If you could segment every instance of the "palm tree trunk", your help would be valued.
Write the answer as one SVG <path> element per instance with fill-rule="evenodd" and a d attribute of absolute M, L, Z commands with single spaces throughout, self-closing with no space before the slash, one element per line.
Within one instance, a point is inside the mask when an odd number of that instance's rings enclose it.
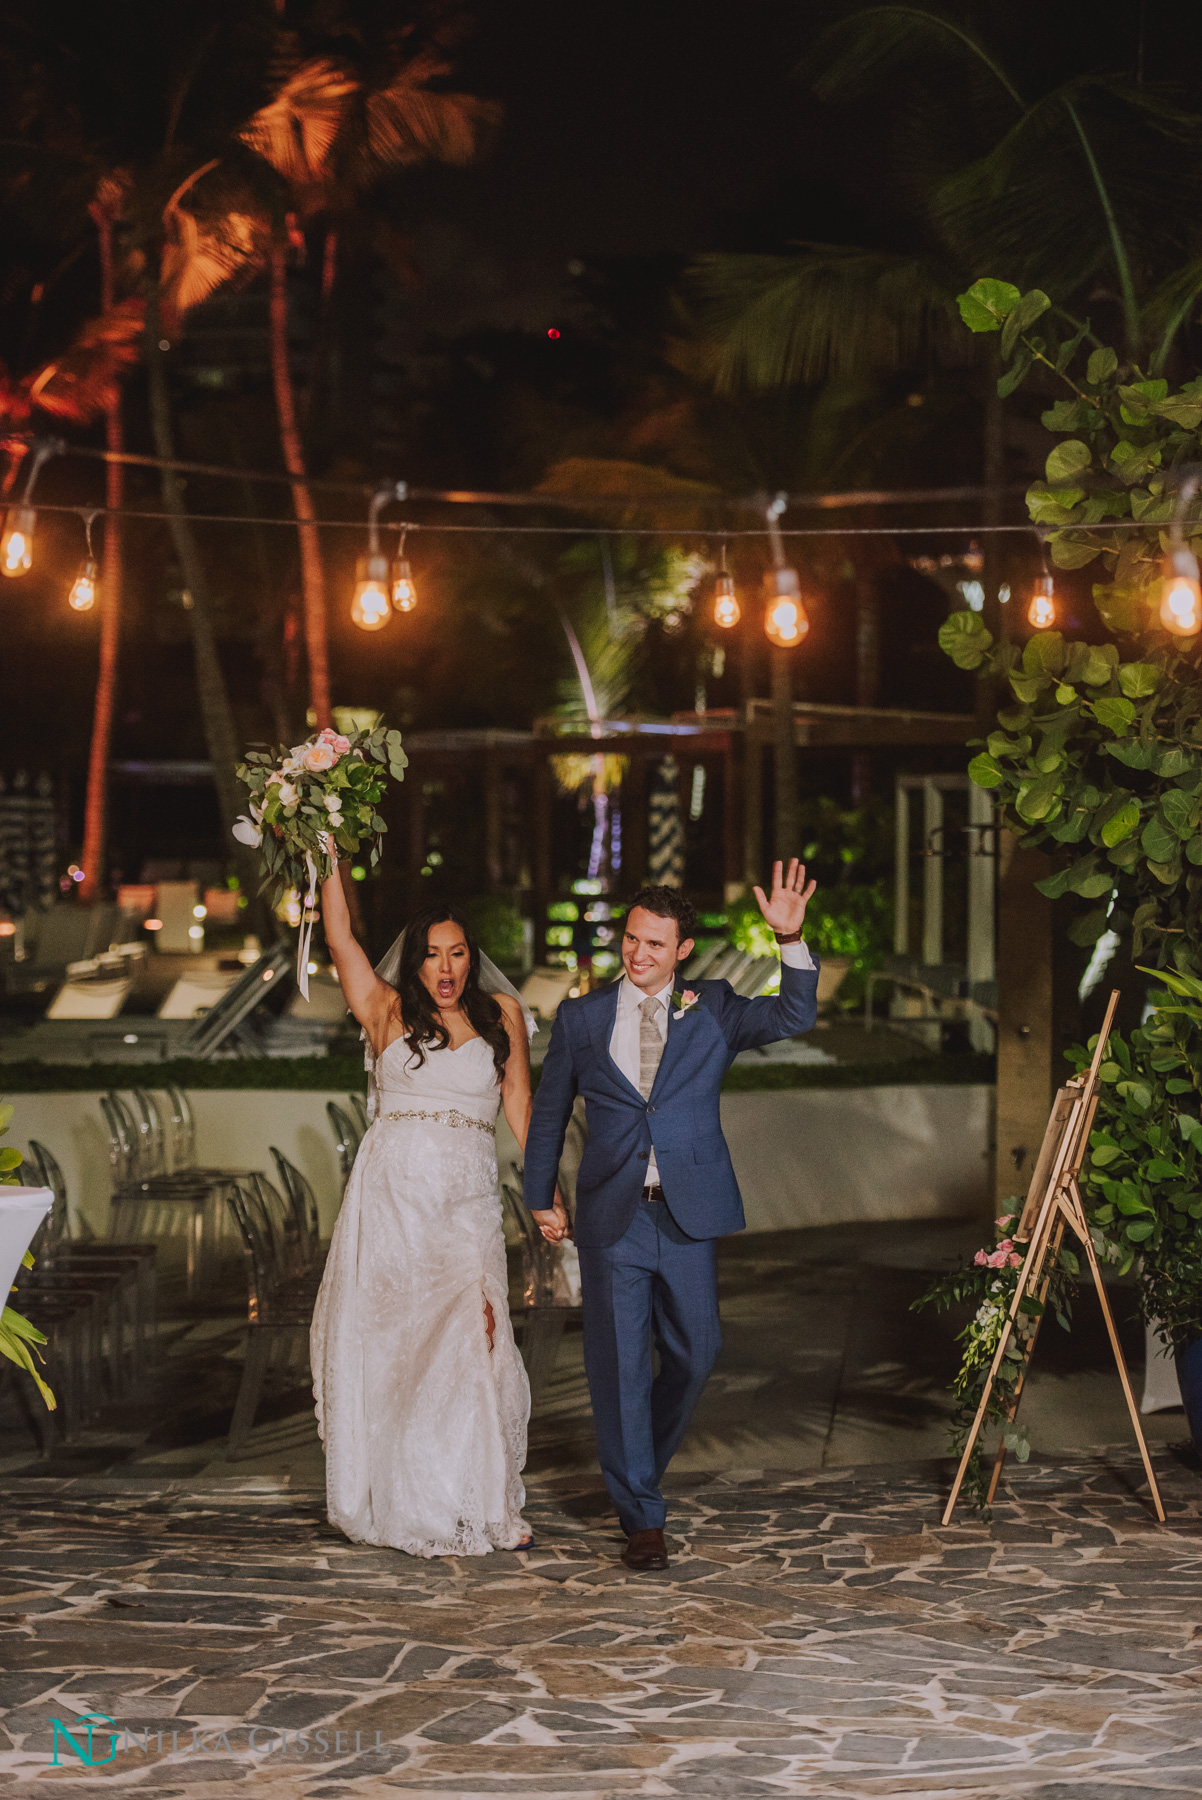
<path fill-rule="evenodd" d="M 82 866 L 84 873 L 80 897 L 83 904 L 94 904 L 107 884 L 107 779 L 117 681 L 123 574 L 123 523 L 117 512 L 124 498 L 124 467 L 118 462 L 106 464 L 106 515 L 104 534 L 99 657 L 86 790 Z M 101 310 L 107 314 L 115 304 L 113 253 L 113 222 L 110 212 L 96 210 L 101 268 Z M 121 400 L 118 391 L 106 411 L 106 448 L 112 453 L 123 449 Z"/>
<path fill-rule="evenodd" d="M 273 380 L 283 456 L 288 473 L 293 479 L 292 494 L 297 519 L 311 698 L 319 729 L 331 723 L 325 590 L 316 515 L 307 478 L 288 354 L 286 263 L 286 244 L 282 239 L 272 244 L 270 273 L 270 345 Z"/>
<path fill-rule="evenodd" d="M 244 895 L 254 896 L 260 873 L 254 853 L 230 837 L 242 802 L 234 767 L 240 755 L 238 736 L 218 654 L 209 587 L 195 535 L 186 514 L 182 487 L 175 469 L 164 467 L 161 471 L 161 489 L 174 547 L 191 600 L 188 615 L 193 645 L 198 698 L 206 745 L 211 760 L 225 842 L 230 845 Z M 176 460 L 165 357 L 160 345 L 160 319 L 157 290 L 152 288 L 147 300 L 144 351 L 147 368 L 151 426 L 157 455 L 167 463 Z"/>

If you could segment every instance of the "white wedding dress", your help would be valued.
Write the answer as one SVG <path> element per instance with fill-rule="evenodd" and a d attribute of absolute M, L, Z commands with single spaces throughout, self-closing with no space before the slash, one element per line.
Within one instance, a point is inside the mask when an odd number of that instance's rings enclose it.
<path fill-rule="evenodd" d="M 529 1535 L 521 1514 L 529 1387 L 511 1329 L 494 1131 L 499 1099 L 497 1075 L 488 1043 L 476 1037 L 456 1049 L 428 1049 L 417 1067 L 403 1039 L 390 1044 L 376 1064 L 377 1111 L 354 1161 L 311 1324 L 311 1357 L 318 1424 L 326 1446 L 328 1517 L 352 1539 L 427 1557 L 513 1548 Z M 484 1308 L 490 1301 L 495 1325 L 490 1351 Z"/>

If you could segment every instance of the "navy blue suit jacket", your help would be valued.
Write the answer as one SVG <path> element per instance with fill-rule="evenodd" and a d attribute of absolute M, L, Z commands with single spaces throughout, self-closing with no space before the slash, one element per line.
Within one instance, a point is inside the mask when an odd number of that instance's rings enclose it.
<path fill-rule="evenodd" d="M 782 966 L 780 995 L 748 999 L 736 995 L 727 980 L 689 983 L 700 998 L 678 1018 L 669 1015 L 664 1052 L 647 1101 L 621 1072 L 610 1055 L 620 982 L 560 1004 L 535 1099 L 524 1157 L 524 1197 L 527 1207 L 538 1211 L 552 1207 L 567 1125 L 577 1093 L 584 1095 L 589 1138 L 577 1180 L 575 1234 L 578 1245 L 600 1247 L 616 1243 L 625 1233 L 637 1209 L 653 1147 L 664 1196 L 675 1221 L 690 1238 L 709 1239 L 742 1229 L 745 1223 L 741 1198 L 721 1126 L 719 1108 L 721 1083 L 736 1053 L 809 1030 L 816 1020 L 817 958 L 812 971 Z"/>

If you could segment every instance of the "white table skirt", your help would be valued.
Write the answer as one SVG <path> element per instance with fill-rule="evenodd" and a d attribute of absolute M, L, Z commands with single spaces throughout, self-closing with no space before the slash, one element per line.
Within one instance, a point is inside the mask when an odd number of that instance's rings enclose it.
<path fill-rule="evenodd" d="M 0 1186 L 0 1292 L 4 1304 L 8 1304 L 11 1289 L 24 1254 L 42 1221 L 53 1205 L 54 1197 L 52 1190 L 44 1187 Z"/>

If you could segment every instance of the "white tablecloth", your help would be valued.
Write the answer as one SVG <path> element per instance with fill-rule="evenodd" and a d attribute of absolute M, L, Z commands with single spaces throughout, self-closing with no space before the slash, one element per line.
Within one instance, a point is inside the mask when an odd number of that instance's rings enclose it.
<path fill-rule="evenodd" d="M 53 1205 L 54 1195 L 50 1188 L 0 1186 L 0 1295 L 6 1305 L 24 1253 L 42 1221 Z"/>

